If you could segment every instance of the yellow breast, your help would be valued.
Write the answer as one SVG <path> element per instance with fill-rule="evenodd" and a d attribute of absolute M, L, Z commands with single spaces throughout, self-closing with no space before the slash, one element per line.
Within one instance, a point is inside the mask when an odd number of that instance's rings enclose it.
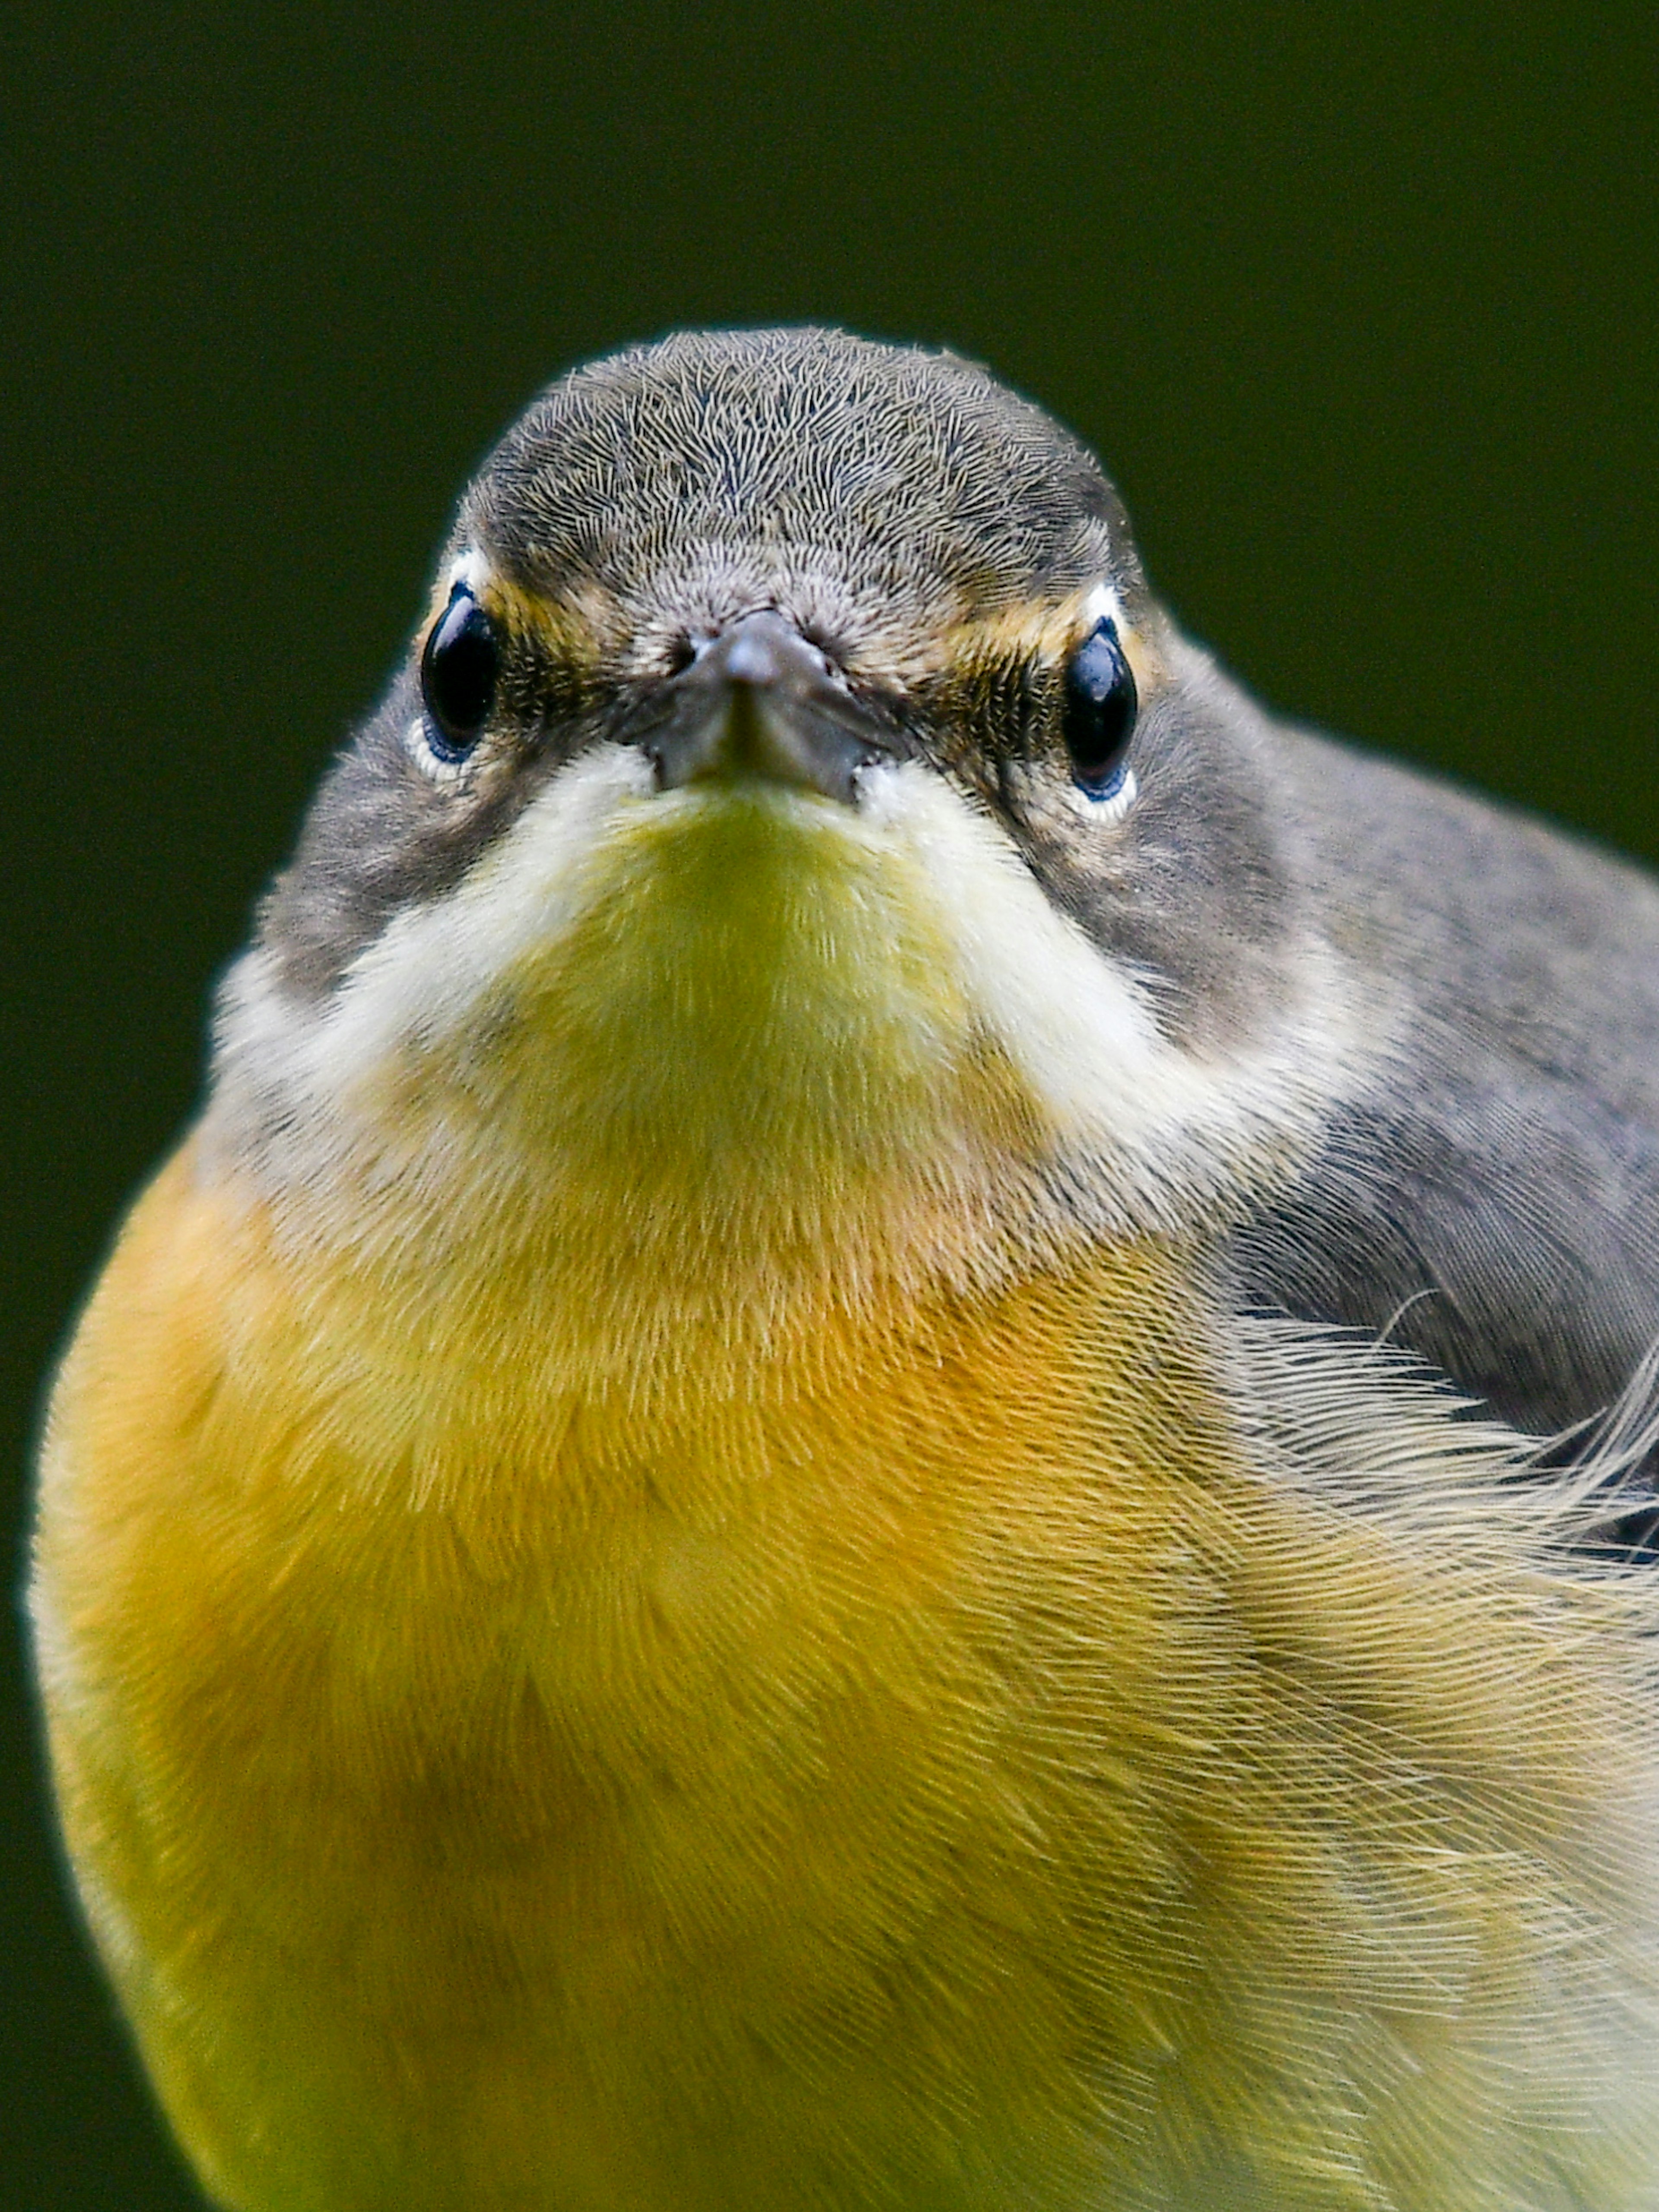
<path fill-rule="evenodd" d="M 384 1376 L 343 1381 L 356 1324 L 351 1285 L 286 1283 L 252 1220 L 196 1185 L 187 1155 L 144 1201 L 89 1315 L 57 1405 L 45 1557 L 70 1831 L 99 1873 L 108 1942 L 181 2131 L 236 2197 L 252 2144 L 320 2205 L 435 2202 L 562 2175 L 545 2202 L 729 2203 L 733 2161 L 797 2202 L 803 2171 L 846 2157 L 923 2174 L 951 2150 L 950 2115 L 969 2109 L 990 2170 L 1106 2027 L 1077 1987 L 1084 1873 L 1129 1783 L 1097 1735 L 1105 1684 L 1075 1615 L 1104 1558 L 1136 1574 L 1166 1546 L 1134 1471 L 1163 1429 L 1191 1425 L 1137 1317 L 1158 1270 L 1150 1255 L 1125 1256 L 1115 1341 L 1103 1338 L 1082 1283 L 1039 1283 L 975 1309 L 878 1316 L 733 1393 L 646 1416 L 515 1396 L 514 1362 L 451 1373 L 447 1421 L 409 1436 L 402 1465 L 376 1459 Z M 1124 1613 L 1112 1699 L 1134 1734 L 1133 1674 L 1160 1677 L 1159 1630 L 1093 1588 L 1085 1604 Z M 1115 2033 L 1158 2051 L 1157 2002 L 1126 1986 Z M 1133 1878 L 1143 1918 L 1172 1876 L 1154 1865 Z M 309 1345 L 331 1338 L 327 1395 L 308 1388 Z M 1101 1424 L 1127 1371 L 1129 1419 Z"/>
<path fill-rule="evenodd" d="M 991 2208 L 1636 2205 L 1651 2129 L 1631 2071 L 1651 2045 L 1650 1983 L 1618 1902 L 1646 1814 L 1647 1770 L 1626 1723 L 1638 1638 L 1607 1589 L 1540 1571 L 1537 1534 L 1496 1510 L 1508 1463 L 1474 1466 L 1425 1391 L 1353 1376 L 1316 1345 L 1252 1368 L 1205 1303 L 1196 1255 L 1148 1237 L 1010 1241 L 994 1209 L 1038 1155 L 1045 1109 L 986 1028 L 948 932 L 877 833 L 773 803 L 636 810 L 600 847 L 604 879 L 449 1018 L 418 998 L 403 1045 L 366 1054 L 337 1109 L 360 1135 L 259 1190 L 213 1121 L 141 1202 L 88 1312 L 52 1402 L 35 1595 L 54 1760 L 82 1891 L 175 2126 L 212 2188 L 245 2212 L 991 2212 Z M 1313 1409 L 1364 1401 L 1376 1463 L 1344 1500 L 1267 1440 L 1297 1374 Z M 431 930 L 466 947 L 538 910 L 528 849 Z M 1405 1437 L 1426 1518 L 1388 1499 Z"/>
<path fill-rule="evenodd" d="M 176 2126 L 228 2204 L 316 2208 L 1073 2204 L 1361 2203 L 1399 2142 L 1462 2124 L 1490 2089 L 1437 2060 L 1448 2035 L 1500 2045 L 1601 1956 L 1563 1923 L 1540 1957 L 1537 1922 L 1568 1907 L 1559 1832 L 1618 1785 L 1585 1771 L 1614 1685 L 1588 1674 L 1566 1726 L 1538 1602 L 1405 1558 L 1386 1534 L 1266 1487 L 1242 1465 L 1198 1352 L 1203 1329 L 1166 1254 L 1143 1245 L 984 1297 L 882 1315 L 676 1415 L 525 1401 L 511 1359 L 451 1373 L 451 1419 L 407 1431 L 400 1464 L 378 1460 L 373 1439 L 392 1432 L 353 1285 L 287 1280 L 257 1218 L 198 1182 L 186 1152 L 141 1206 L 89 1312 L 54 1406 L 40 1556 L 46 1675 L 68 1829 L 97 1926 Z M 1519 1701 L 1535 1723 L 1525 1740 L 1498 1721 Z M 1477 1632 L 1486 1696 L 1468 1695 Z"/>

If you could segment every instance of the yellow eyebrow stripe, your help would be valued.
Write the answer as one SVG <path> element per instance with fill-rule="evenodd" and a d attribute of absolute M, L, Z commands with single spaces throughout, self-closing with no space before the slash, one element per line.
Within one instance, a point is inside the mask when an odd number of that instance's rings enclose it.
<path fill-rule="evenodd" d="M 1056 665 L 1075 649 L 1103 611 L 1110 612 L 1138 686 L 1143 691 L 1168 673 L 1164 657 L 1152 636 L 1129 623 L 1113 594 L 1109 599 L 1099 585 L 1090 585 L 1057 599 L 1030 599 L 956 623 L 940 634 L 937 655 L 929 673 L 971 668 L 1000 662 L 1033 659 Z"/>
<path fill-rule="evenodd" d="M 1056 665 L 1076 647 L 1101 611 L 1111 611 L 1137 683 L 1142 691 L 1168 673 L 1164 657 L 1152 635 L 1128 622 L 1113 593 L 1096 581 L 1057 598 L 1034 598 L 885 640 L 864 639 L 851 665 L 855 674 L 904 686 L 1000 663 L 1033 659 Z M 586 671 L 627 646 L 631 628 L 626 611 L 612 594 L 592 582 L 556 595 L 527 586 L 491 567 L 474 584 L 479 601 L 514 635 L 534 639 L 570 668 Z M 427 622 L 437 620 L 459 576 L 452 568 L 434 585 Z"/>

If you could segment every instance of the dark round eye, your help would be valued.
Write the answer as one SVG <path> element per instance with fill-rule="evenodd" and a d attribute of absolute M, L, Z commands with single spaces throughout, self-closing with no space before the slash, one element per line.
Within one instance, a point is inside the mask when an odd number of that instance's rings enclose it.
<path fill-rule="evenodd" d="M 1134 727 L 1138 705 L 1136 684 L 1113 621 L 1103 617 L 1070 659 L 1064 678 L 1063 733 L 1076 784 L 1089 797 L 1101 800 L 1111 798 L 1122 784 L 1126 752 Z"/>
<path fill-rule="evenodd" d="M 421 683 L 425 705 L 447 753 L 456 757 L 471 750 L 488 718 L 495 692 L 501 659 L 494 623 L 465 583 L 456 585 L 446 610 L 429 634 L 421 657 Z"/>

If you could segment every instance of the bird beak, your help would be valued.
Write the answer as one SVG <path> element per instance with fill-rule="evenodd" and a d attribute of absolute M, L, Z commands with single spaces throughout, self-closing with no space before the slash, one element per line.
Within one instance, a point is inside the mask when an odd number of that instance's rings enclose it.
<path fill-rule="evenodd" d="M 793 785 L 850 805 L 860 769 L 896 756 L 895 735 L 878 715 L 848 692 L 823 654 L 775 611 L 749 614 L 720 632 L 683 673 L 662 684 L 622 732 L 653 762 L 660 788 L 673 789 L 696 783 L 757 781 Z"/>

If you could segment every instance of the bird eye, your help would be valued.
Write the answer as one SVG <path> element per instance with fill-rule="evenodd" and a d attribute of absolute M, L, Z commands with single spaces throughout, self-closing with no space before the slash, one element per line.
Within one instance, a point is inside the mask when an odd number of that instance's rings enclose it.
<path fill-rule="evenodd" d="M 465 583 L 456 584 L 447 609 L 428 635 L 421 659 L 421 685 L 427 710 L 442 743 L 440 749 L 453 758 L 464 754 L 474 744 L 491 710 L 499 669 L 500 652 L 495 629 L 491 619 Z"/>
<path fill-rule="evenodd" d="M 1088 798 L 1101 800 L 1111 799 L 1121 788 L 1126 771 L 1125 757 L 1139 708 L 1136 684 L 1113 621 L 1103 617 L 1072 657 L 1064 676 L 1063 733 L 1076 784 Z"/>

